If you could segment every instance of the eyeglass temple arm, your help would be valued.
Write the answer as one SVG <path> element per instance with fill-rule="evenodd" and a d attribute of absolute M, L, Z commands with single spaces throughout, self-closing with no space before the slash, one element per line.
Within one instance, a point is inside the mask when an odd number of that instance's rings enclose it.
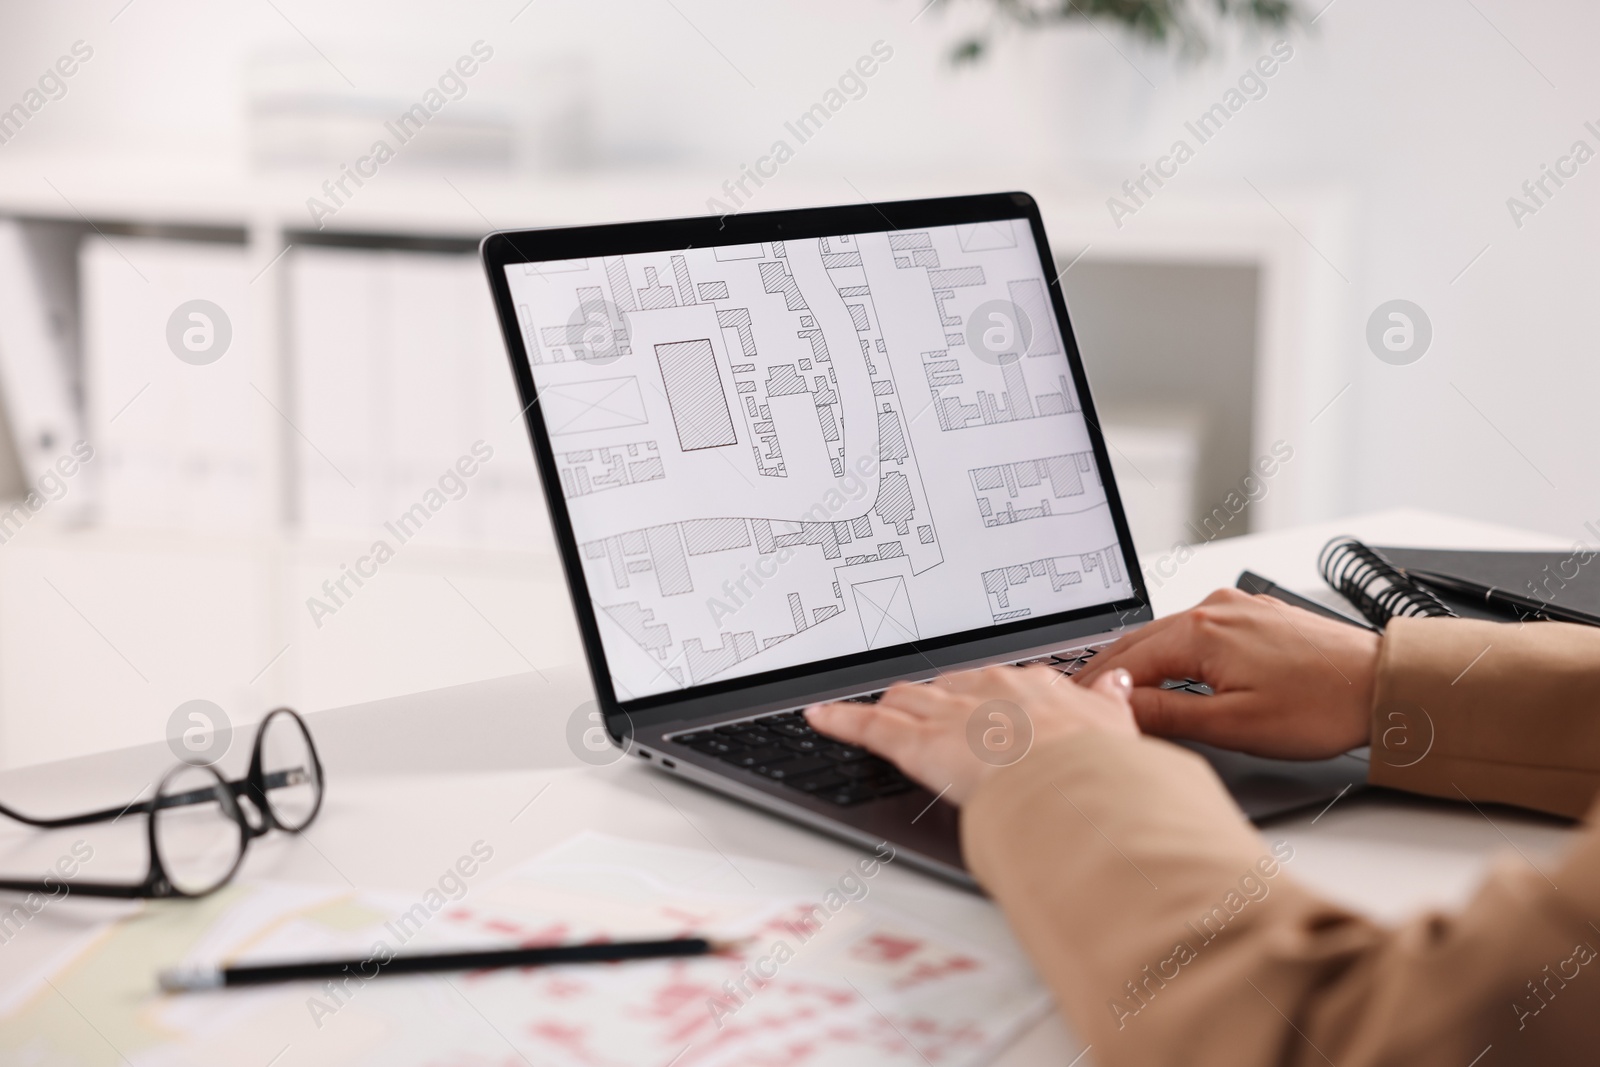
<path fill-rule="evenodd" d="M 52 884 L 48 882 L 5 879 L 0 879 L 0 891 L 40 894 L 52 899 L 61 899 L 71 895 L 128 899 L 137 899 L 148 895 L 143 885 L 134 885 L 88 882 L 59 882 Z"/>
<path fill-rule="evenodd" d="M 147 813 L 153 810 L 203 803 L 214 794 L 211 788 L 202 788 L 153 800 L 135 802 L 118 809 L 106 809 L 84 814 L 52 818 L 39 818 L 26 815 L 0 803 L 0 814 L 27 825 L 47 829 L 68 827 L 115 820 L 126 814 Z M 284 788 L 305 781 L 306 769 L 298 767 L 265 775 L 264 785 L 268 789 Z M 248 782 L 242 779 L 225 783 L 233 795 L 237 796 L 247 788 Z"/>
<path fill-rule="evenodd" d="M 113 820 L 126 813 L 150 811 L 150 801 L 131 803 L 124 808 L 107 810 L 78 815 L 49 818 L 41 818 L 27 815 L 5 805 L 0 805 L 0 814 L 29 826 L 46 829 L 61 828 Z"/>

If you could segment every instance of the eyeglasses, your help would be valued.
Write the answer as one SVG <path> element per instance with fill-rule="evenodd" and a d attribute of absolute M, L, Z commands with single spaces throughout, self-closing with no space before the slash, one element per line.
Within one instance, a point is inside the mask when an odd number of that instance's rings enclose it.
<path fill-rule="evenodd" d="M 305 721 L 290 708 L 279 708 L 266 715 L 257 732 L 249 770 L 243 779 L 228 782 L 210 765 L 178 764 L 161 779 L 153 798 L 124 808 L 49 819 L 33 818 L 0 804 L 0 814 L 33 827 L 51 829 L 114 821 L 127 814 L 146 814 L 149 863 L 145 878 L 137 884 L 32 881 L 0 879 L 0 890 L 60 895 L 63 890 L 85 896 L 127 898 L 198 898 L 215 891 L 234 877 L 250 841 L 275 829 L 297 834 L 309 826 L 319 812 L 323 795 L 323 770 Z"/>

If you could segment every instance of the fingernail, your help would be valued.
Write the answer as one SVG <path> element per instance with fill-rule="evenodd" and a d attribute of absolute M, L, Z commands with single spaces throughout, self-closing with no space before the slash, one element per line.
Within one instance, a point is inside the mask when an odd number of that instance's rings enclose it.
<path fill-rule="evenodd" d="M 1132 681 L 1130 672 L 1123 668 L 1115 668 L 1110 673 L 1110 681 L 1112 686 L 1124 692 L 1130 692 L 1132 688 Z"/>

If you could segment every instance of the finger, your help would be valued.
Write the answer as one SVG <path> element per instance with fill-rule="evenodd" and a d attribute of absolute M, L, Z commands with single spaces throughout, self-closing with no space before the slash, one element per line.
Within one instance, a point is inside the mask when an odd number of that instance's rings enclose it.
<path fill-rule="evenodd" d="M 1120 658 L 1144 642 L 1158 637 L 1177 623 L 1183 617 L 1179 614 L 1165 617 L 1149 623 L 1117 640 L 1092 659 L 1089 665 L 1074 675 L 1074 680 L 1082 684 L 1091 684 L 1107 670 L 1119 665 Z"/>
<path fill-rule="evenodd" d="M 1018 667 L 1007 664 L 980 668 L 953 673 L 946 677 L 946 690 L 950 693 L 970 694 L 996 691 L 1015 682 Z"/>
<path fill-rule="evenodd" d="M 1131 702 L 1136 722 L 1143 733 L 1154 736 L 1185 739 L 1225 747 L 1239 736 L 1238 701 L 1228 695 L 1205 696 L 1185 691 L 1142 687 L 1132 690 Z"/>
<path fill-rule="evenodd" d="M 1086 687 L 1092 690 L 1111 697 L 1122 703 L 1130 702 L 1133 689 L 1132 678 L 1128 671 L 1122 668 L 1114 668 L 1104 672 Z"/>
<path fill-rule="evenodd" d="M 1204 651 L 1198 630 L 1186 616 L 1177 616 L 1171 620 L 1173 624 L 1104 663 L 1096 665 L 1099 669 L 1087 677 L 1086 682 L 1092 686 L 1105 671 L 1122 669 L 1130 673 L 1135 687 L 1154 686 L 1170 678 L 1200 677 L 1203 673 L 1202 662 Z"/>
<path fill-rule="evenodd" d="M 1135 648 L 1152 639 L 1159 637 L 1182 624 L 1194 608 L 1153 621 L 1115 642 L 1102 652 L 1085 668 L 1074 676 L 1080 683 L 1091 684 L 1105 671 L 1114 667 L 1127 665 L 1120 659 Z M 1224 587 L 1213 591 L 1195 607 L 1215 607 L 1239 604 L 1246 601 L 1272 598 L 1255 596 L 1234 588 Z"/>
<path fill-rule="evenodd" d="M 846 743 L 859 745 L 891 760 L 914 744 L 921 728 L 919 721 L 905 712 L 876 705 L 843 702 L 813 706 L 805 711 L 806 720 L 818 731 Z"/>
<path fill-rule="evenodd" d="M 918 718 L 936 714 L 949 706 L 952 697 L 948 689 L 930 684 L 901 682 L 891 686 L 882 694 L 876 706 L 891 708 Z"/>

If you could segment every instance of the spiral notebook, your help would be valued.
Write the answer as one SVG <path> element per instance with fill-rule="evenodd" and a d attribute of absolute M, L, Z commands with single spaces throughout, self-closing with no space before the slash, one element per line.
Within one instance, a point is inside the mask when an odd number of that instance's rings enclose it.
<path fill-rule="evenodd" d="M 1344 596 L 1360 613 L 1379 629 L 1396 616 L 1456 616 L 1506 622 L 1509 613 L 1488 608 L 1481 599 L 1430 588 L 1411 580 L 1405 572 L 1432 572 L 1479 586 L 1492 587 L 1600 619 L 1600 553 L 1582 548 L 1564 552 L 1438 549 L 1390 546 L 1368 546 L 1353 538 L 1343 537 L 1329 542 L 1319 555 L 1319 570 L 1329 585 Z"/>

